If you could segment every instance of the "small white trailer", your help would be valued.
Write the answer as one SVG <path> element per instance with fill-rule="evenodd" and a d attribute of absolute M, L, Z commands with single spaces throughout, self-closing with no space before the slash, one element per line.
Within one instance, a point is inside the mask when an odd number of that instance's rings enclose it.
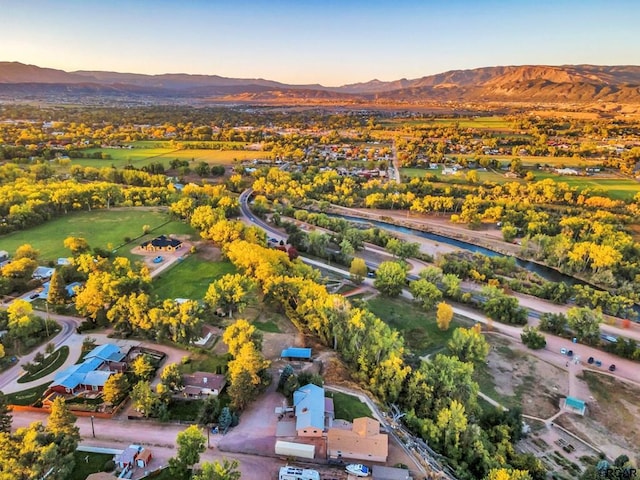
<path fill-rule="evenodd" d="M 285 466 L 281 467 L 279 475 L 279 480 L 320 480 L 319 472 L 315 470 L 307 469 L 303 469 L 295 467 Z"/>

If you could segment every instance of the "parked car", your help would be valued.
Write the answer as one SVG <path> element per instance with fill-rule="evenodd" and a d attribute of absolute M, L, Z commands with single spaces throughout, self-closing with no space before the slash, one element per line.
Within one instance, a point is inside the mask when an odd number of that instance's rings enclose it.
<path fill-rule="evenodd" d="M 562 355 L 566 355 L 567 354 L 567 350 L 566 348 L 562 348 L 561 347 L 560 352 Z"/>
<path fill-rule="evenodd" d="M 608 369 L 610 372 L 614 372 L 616 370 L 616 366 L 615 364 L 611 364 Z"/>
<path fill-rule="evenodd" d="M 160 263 L 165 259 L 161 256 L 157 256 L 153 259 L 153 263 Z"/>
<path fill-rule="evenodd" d="M 599 360 L 595 360 L 595 365 L 598 367 L 602 366 L 602 362 Z"/>
<path fill-rule="evenodd" d="M 595 360 L 594 357 L 589 357 L 587 361 L 588 364 L 593 364 Z"/>
<path fill-rule="evenodd" d="M 567 356 L 569 357 L 573 357 L 573 350 L 568 350 L 567 352 Z"/>

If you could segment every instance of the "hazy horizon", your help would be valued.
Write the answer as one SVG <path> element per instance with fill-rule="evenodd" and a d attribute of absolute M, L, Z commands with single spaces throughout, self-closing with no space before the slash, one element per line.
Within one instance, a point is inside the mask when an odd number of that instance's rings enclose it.
<path fill-rule="evenodd" d="M 107 3 L 92 1 L 62 0 L 54 4 L 43 0 L 34 0 L 24 4 L 0 0 L 4 20 L 0 35 L 0 61 L 12 61 L 68 71 L 89 70 L 147 74 L 184 73 L 240 78 L 261 78 L 291 84 L 321 84 L 325 86 L 337 86 L 374 80 L 387 81 L 418 78 L 451 70 L 510 65 L 640 65 L 640 30 L 634 24 L 640 13 L 640 4 L 629 1 L 523 1 L 519 2 L 454 0 L 448 2 L 420 1 L 400 1 L 392 5 L 382 1 L 274 1 L 267 4 L 256 0 L 227 3 L 197 0 L 177 5 L 173 2 L 142 0 L 131 2 L 116 0 Z"/>

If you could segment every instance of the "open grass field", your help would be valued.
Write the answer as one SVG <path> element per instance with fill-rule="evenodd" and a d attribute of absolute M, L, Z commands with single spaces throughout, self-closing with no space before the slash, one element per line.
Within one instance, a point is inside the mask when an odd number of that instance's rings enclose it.
<path fill-rule="evenodd" d="M 197 300 L 201 300 L 204 296 L 210 283 L 226 274 L 236 273 L 235 267 L 229 262 L 214 262 L 202 259 L 196 253 L 177 263 L 166 271 L 154 278 L 152 286 L 152 293 L 157 295 L 160 299 L 177 298 L 187 298 Z"/>
<path fill-rule="evenodd" d="M 118 208 L 107 210 L 96 210 L 89 212 L 78 212 L 67 215 L 30 229 L 11 233 L 0 238 L 3 249 L 13 253 L 20 245 L 28 243 L 40 251 L 40 262 L 53 261 L 60 257 L 70 257 L 70 251 L 64 247 L 63 242 L 66 237 L 73 236 L 85 238 L 91 247 L 112 248 L 118 248 L 117 255 L 124 256 L 132 259 L 140 257 L 130 254 L 129 250 L 135 245 L 134 243 L 119 248 L 125 241 L 125 236 L 133 239 L 143 234 L 143 225 L 149 225 L 154 232 L 149 237 L 154 237 L 160 234 L 190 234 L 194 233 L 191 227 L 181 222 L 173 221 L 167 212 L 161 209 L 153 209 Z"/>
<path fill-rule="evenodd" d="M 328 392 L 327 396 L 334 399 L 335 418 L 352 422 L 354 418 L 365 417 L 371 417 L 371 412 L 368 406 L 360 401 L 357 397 L 338 392 Z"/>
<path fill-rule="evenodd" d="M 367 301 L 368 308 L 391 327 L 399 331 L 405 339 L 405 343 L 412 352 L 421 356 L 432 353 L 446 348 L 446 344 L 451 337 L 455 328 L 462 326 L 467 327 L 473 325 L 455 316 L 447 331 L 440 330 L 437 326 L 435 316 L 435 311 L 425 312 L 421 307 L 406 300 L 398 298 L 388 298 L 379 296 Z"/>
<path fill-rule="evenodd" d="M 495 116 L 491 117 L 478 117 L 456 118 L 427 119 L 397 120 L 391 120 L 379 122 L 386 127 L 417 126 L 421 125 L 438 126 L 452 126 L 457 124 L 462 128 L 472 128 L 484 130 L 513 130 L 514 126 L 512 122 L 500 116 Z"/>
<path fill-rule="evenodd" d="M 536 180 L 541 180 L 545 178 L 551 178 L 557 182 L 565 182 L 572 187 L 577 187 L 580 191 L 587 188 L 602 190 L 602 194 L 614 199 L 621 200 L 628 200 L 633 198 L 640 190 L 640 182 L 632 179 L 622 178 L 603 178 L 595 176 L 586 177 L 578 176 L 562 176 L 551 173 L 543 172 L 535 172 Z"/>
<path fill-rule="evenodd" d="M 93 473 L 102 472 L 106 462 L 113 459 L 114 455 L 108 454 L 89 453 L 87 452 L 76 451 L 74 454 L 75 466 L 67 480 L 85 480 L 87 476 Z"/>

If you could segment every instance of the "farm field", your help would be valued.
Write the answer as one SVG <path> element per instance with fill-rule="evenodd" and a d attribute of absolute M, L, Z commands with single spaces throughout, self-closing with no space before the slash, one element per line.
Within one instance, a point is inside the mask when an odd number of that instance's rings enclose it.
<path fill-rule="evenodd" d="M 401 299 L 378 296 L 366 302 L 370 310 L 392 328 L 396 329 L 404 336 L 406 346 L 415 354 L 422 356 L 446 349 L 446 344 L 451 337 L 455 328 L 463 326 L 468 327 L 473 325 L 455 315 L 447 331 L 440 330 L 437 326 L 435 316 L 435 311 L 425 312 L 420 306 Z"/>
<path fill-rule="evenodd" d="M 166 211 L 159 209 L 116 208 L 108 210 L 96 210 L 89 212 L 75 212 L 30 229 L 11 233 L 0 238 L 3 248 L 11 253 L 19 246 L 28 243 L 40 252 L 40 262 L 53 261 L 60 257 L 70 257 L 70 251 L 64 247 L 63 243 L 65 238 L 72 236 L 85 238 L 92 248 L 98 247 L 102 248 L 117 249 L 117 254 L 132 259 L 136 259 L 140 257 L 129 253 L 130 247 L 121 246 L 125 241 L 125 237 L 133 239 L 142 235 L 144 225 L 149 225 L 153 232 L 152 237 L 163 233 L 186 234 L 193 234 L 191 227 L 181 222 L 174 221 Z"/>
<path fill-rule="evenodd" d="M 100 168 L 113 166 L 117 168 L 121 168 L 127 165 L 133 165 L 137 167 L 142 167 L 154 163 L 161 163 L 167 170 L 171 161 L 175 159 L 186 160 L 196 162 L 206 162 L 212 164 L 233 164 L 234 160 L 241 161 L 269 157 L 267 152 L 240 150 L 221 150 L 195 149 L 181 150 L 165 148 L 117 149 L 108 149 L 99 148 L 85 150 L 87 155 L 99 152 L 112 157 L 107 159 L 77 158 L 72 159 L 72 164 Z"/>
<path fill-rule="evenodd" d="M 202 258 L 196 253 L 179 262 L 160 275 L 154 278 L 152 286 L 152 294 L 156 294 L 160 299 L 179 298 L 187 298 L 195 300 L 202 300 L 210 283 L 226 274 L 231 274 L 236 272 L 235 268 L 231 263 L 222 261 L 214 262 Z"/>
<path fill-rule="evenodd" d="M 456 118 L 428 119 L 394 120 L 380 122 L 383 126 L 398 127 L 407 125 L 414 126 L 424 125 L 437 126 L 452 126 L 457 124 L 462 128 L 471 128 L 487 130 L 505 130 L 512 131 L 514 128 L 513 122 L 502 117 L 498 116 L 490 116 L 492 117 Z"/>
<path fill-rule="evenodd" d="M 580 191 L 586 188 L 602 190 L 603 194 L 611 198 L 619 200 L 628 200 L 633 198 L 640 190 L 640 182 L 632 179 L 624 178 L 601 178 L 594 176 L 589 177 L 575 176 L 560 176 L 552 173 L 542 172 L 535 172 L 536 180 L 541 180 L 547 178 L 551 178 L 557 182 L 565 182 L 572 187 L 577 187 Z"/>

